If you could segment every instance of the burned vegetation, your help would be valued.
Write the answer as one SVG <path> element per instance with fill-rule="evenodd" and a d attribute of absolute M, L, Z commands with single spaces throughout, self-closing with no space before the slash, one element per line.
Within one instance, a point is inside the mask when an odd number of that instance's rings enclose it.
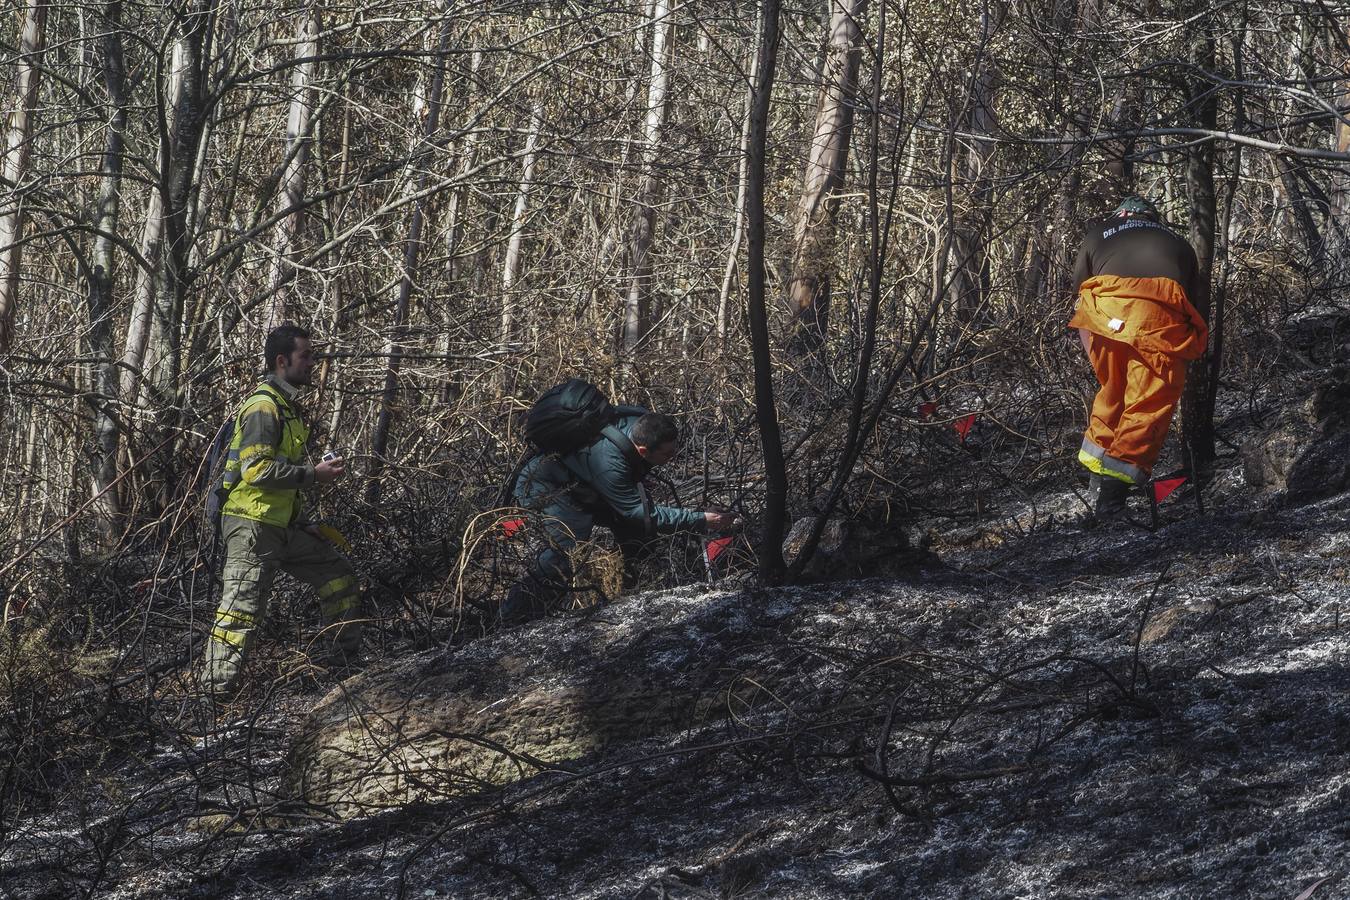
<path fill-rule="evenodd" d="M 933 5 L 850 2 L 713 11 L 701 5 L 402 4 L 366 11 L 219 4 L 71 7 L 30 1 L 0 27 L 0 89 L 9 100 L 0 170 L 0 898 L 491 897 L 1328 897 L 1345 895 L 1350 783 L 1350 289 L 1345 266 L 1350 130 L 1344 15 L 1324 5 Z M 1123 201 L 1190 248 L 1205 328 L 1159 460 L 1109 518 L 1082 455 L 1098 383 L 1070 322 L 1082 228 Z M 637 560 L 616 526 L 567 548 L 567 584 L 531 622 L 504 624 L 500 608 L 553 542 L 543 516 L 505 483 L 527 449 L 527 413 L 549 387 L 582 377 L 608 400 L 674 416 L 678 456 L 634 468 L 654 505 L 698 513 Z M 222 605 L 225 546 L 202 509 L 219 483 L 207 450 L 255 389 L 267 336 L 287 321 L 313 336 L 290 475 L 356 578 L 274 579 L 265 615 Z M 228 619 L 255 637 L 237 687 L 204 691 L 201 659 Z M 325 653 L 324 600 L 359 596 L 365 643 L 346 660 Z M 331 454 L 346 470 L 321 484 L 315 465 Z M 260 452 L 228 440 L 225 468 Z"/>

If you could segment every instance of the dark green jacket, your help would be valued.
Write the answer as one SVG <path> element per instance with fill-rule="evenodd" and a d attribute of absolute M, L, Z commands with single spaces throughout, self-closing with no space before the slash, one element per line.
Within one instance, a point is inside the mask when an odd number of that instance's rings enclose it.
<path fill-rule="evenodd" d="M 602 437 L 588 447 L 560 457 L 540 456 L 528 463 L 522 472 L 516 488 L 517 499 L 526 507 L 557 515 L 560 504 L 577 503 L 583 506 L 601 505 L 627 530 L 645 533 L 648 499 L 641 481 L 651 469 L 631 451 L 627 453 L 607 438 Z M 651 504 L 650 512 L 653 531 L 663 534 L 685 531 L 703 532 L 706 526 L 703 511 Z M 619 419 L 616 426 L 626 437 L 640 415 L 629 415 Z M 588 497 L 587 487 L 595 495 Z"/>

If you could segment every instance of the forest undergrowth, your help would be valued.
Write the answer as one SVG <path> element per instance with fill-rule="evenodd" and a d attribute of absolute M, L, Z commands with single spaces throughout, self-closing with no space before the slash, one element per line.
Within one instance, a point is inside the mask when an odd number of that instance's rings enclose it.
<path fill-rule="evenodd" d="M 1344 660 L 1344 633 L 1334 585 L 1345 585 L 1343 508 L 1283 512 L 1244 489 L 1235 450 L 1280 409 L 1298 402 L 1298 372 L 1329 367 L 1345 349 L 1342 318 L 1313 311 L 1277 332 L 1279 352 L 1251 383 L 1224 385 L 1217 434 L 1226 447 L 1200 514 L 1185 490 L 1164 507 L 1162 531 L 1099 532 L 1085 525 L 1083 480 L 1071 457 L 1086 391 L 1081 374 L 1065 383 L 1047 377 L 1046 362 L 1014 351 L 944 393 L 935 411 L 921 393 L 896 401 L 842 509 L 845 541 L 864 542 L 900 532 L 888 545 L 892 569 L 856 552 L 823 579 L 886 574 L 892 581 L 862 583 L 830 623 L 815 622 L 802 640 L 821 654 L 884 620 L 896 589 L 920 604 L 908 628 L 882 627 L 876 649 L 811 679 L 789 678 L 793 721 L 747 719 L 705 751 L 679 741 L 649 750 L 671 767 L 662 795 L 678 792 L 679 776 L 729 752 L 754 780 L 842 778 L 825 760 L 854 759 L 849 802 L 876 810 L 879 834 L 916 828 L 929 835 L 987 803 L 1007 810 L 1004 788 L 1027 799 L 1070 759 L 1081 730 L 1103 720 L 1156 721 L 1171 700 L 1155 683 L 1181 676 L 1192 693 L 1206 669 L 1235 684 L 1222 655 L 1188 658 L 1185 676 L 1140 663 L 1146 625 L 1171 634 L 1152 617 L 1164 608 L 1198 639 L 1253 602 L 1302 602 Z M 384 876 L 400 853 L 409 858 L 429 822 L 451 814 L 505 823 L 519 801 L 546 816 L 588 819 L 599 814 L 586 795 L 561 786 L 563 800 L 510 800 L 521 788 L 382 814 L 368 823 L 337 824 L 279 791 L 288 739 L 308 709 L 346 674 L 318 667 L 304 651 L 314 632 L 308 598 L 281 587 L 245 693 L 224 709 L 203 700 L 193 685 L 192 664 L 214 605 L 212 578 L 187 518 L 157 551 L 145 546 L 109 559 L 69 558 L 51 547 L 34 554 L 0 649 L 6 769 L 0 784 L 0 871 L 27 896 L 153 895 L 152 883 L 186 884 L 173 872 L 190 871 L 193 896 L 250 896 L 243 883 L 211 884 L 205 873 L 268 872 L 258 861 L 281 853 L 259 886 L 288 877 L 280 860 L 296 852 L 331 854 L 348 845 Z M 408 477 L 390 511 L 372 520 L 357 502 L 331 519 L 356 537 L 354 556 L 374 612 L 367 668 L 447 647 L 489 653 L 493 599 L 519 569 L 529 544 L 505 540 L 497 525 L 514 512 L 490 508 L 497 486 L 486 476 L 509 468 L 508 454 L 497 453 L 477 478 Z M 723 410 L 721 422 L 688 415 L 685 458 L 656 490 L 671 501 L 722 502 L 756 516 L 754 456 L 746 422 Z M 748 541 L 709 571 L 699 542 L 675 540 L 651 574 L 676 597 L 729 596 L 760 606 Z M 1099 606 L 1128 586 L 1135 598 L 1057 624 L 1049 611 L 1040 626 L 1009 626 L 1013 644 L 987 643 L 1000 619 L 973 602 L 992 589 L 1020 608 L 1041 598 L 1060 611 L 1081 586 L 1085 604 Z M 976 750 L 1005 741 L 987 695 L 967 693 L 973 676 L 1023 715 L 1052 707 L 1054 715 L 1033 716 L 1036 738 L 1011 755 Z M 830 433 L 832 411 L 804 413 L 794 465 L 804 484 L 824 484 L 812 435 Z M 647 604 L 649 595 L 608 596 L 603 548 L 597 548 L 579 597 L 615 610 Z M 1289 645 L 1256 639 L 1275 625 L 1247 617 L 1242 668 L 1258 672 L 1262 652 L 1287 653 Z M 485 863 L 500 889 L 538 884 L 526 863 Z M 1063 628 L 1084 628 L 1089 647 L 1106 633 L 1134 634 L 1133 644 L 1096 656 Z M 842 588 L 825 585 L 791 594 L 802 607 L 829 607 Z M 1271 808 L 1281 787 L 1248 787 L 1239 807 Z M 876 655 L 931 644 L 936 655 L 876 666 Z M 584 611 L 533 629 L 532 640 L 589 620 Z M 993 857 L 986 857 L 942 864 L 984 873 Z M 313 882 L 314 896 L 346 896 L 346 888 Z M 895 693 L 897 667 L 922 695 Z M 926 741 L 912 746 L 890 734 L 911 728 Z M 755 878 L 789 865 L 772 853 Z M 599 760 L 593 776 L 606 784 L 618 776 Z M 1038 701 L 1007 700 L 1012 681 Z M 1179 589 L 1189 579 L 1224 590 Z M 800 816 L 819 805 L 807 789 Z"/>

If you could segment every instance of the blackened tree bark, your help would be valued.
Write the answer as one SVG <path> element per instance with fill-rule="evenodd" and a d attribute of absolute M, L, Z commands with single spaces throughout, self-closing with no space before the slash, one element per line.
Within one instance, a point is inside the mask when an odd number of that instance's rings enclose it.
<path fill-rule="evenodd" d="M 1214 174 L 1215 155 L 1213 142 L 1196 143 L 1188 149 L 1186 173 L 1190 215 L 1190 241 L 1196 253 L 1199 269 L 1197 296 L 1188 298 L 1207 321 L 1215 320 L 1211 308 L 1211 285 L 1215 249 L 1216 197 Z M 1197 475 L 1208 471 L 1215 457 L 1213 418 L 1214 394 L 1210 388 L 1210 381 L 1218 371 L 1210 351 L 1190 367 L 1181 405 L 1183 441 Z M 1190 80 L 1190 109 L 1199 128 L 1213 131 L 1217 128 L 1218 98 L 1216 86 L 1206 78 L 1198 75 Z M 1200 74 L 1213 71 L 1215 59 L 1215 43 L 1211 34 L 1197 41 L 1194 61 Z"/>
<path fill-rule="evenodd" d="M 779 0 L 763 0 L 760 15 L 760 49 L 752 91 L 746 201 L 747 235 L 747 314 L 753 355 L 756 414 L 765 461 L 766 491 L 764 518 L 757 547 L 760 575 L 765 583 L 774 584 L 782 580 L 785 567 L 782 551 L 786 514 L 787 483 L 784 454 L 775 402 L 765 294 L 765 220 L 764 207 L 766 144 L 770 104 L 777 59 L 779 36 Z"/>

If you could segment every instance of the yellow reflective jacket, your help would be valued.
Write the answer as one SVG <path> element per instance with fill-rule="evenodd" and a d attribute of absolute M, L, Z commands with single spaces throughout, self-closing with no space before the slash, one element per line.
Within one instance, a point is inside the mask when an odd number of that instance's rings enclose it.
<path fill-rule="evenodd" d="M 1108 339 L 1127 343 L 1144 355 L 1159 354 L 1186 360 L 1198 359 L 1206 350 L 1209 330 L 1204 319 L 1189 301 L 1183 288 L 1174 280 L 1166 277 L 1138 278 L 1113 275 L 1094 275 L 1080 284 L 1078 301 L 1069 328 L 1082 328 Z"/>
<path fill-rule="evenodd" d="M 309 429 L 270 375 L 242 404 L 236 418 L 234 436 L 227 455 L 223 484 L 230 491 L 222 509 L 222 514 L 284 527 L 293 523 L 299 514 L 298 490 L 315 484 L 313 467 L 303 461 Z"/>

